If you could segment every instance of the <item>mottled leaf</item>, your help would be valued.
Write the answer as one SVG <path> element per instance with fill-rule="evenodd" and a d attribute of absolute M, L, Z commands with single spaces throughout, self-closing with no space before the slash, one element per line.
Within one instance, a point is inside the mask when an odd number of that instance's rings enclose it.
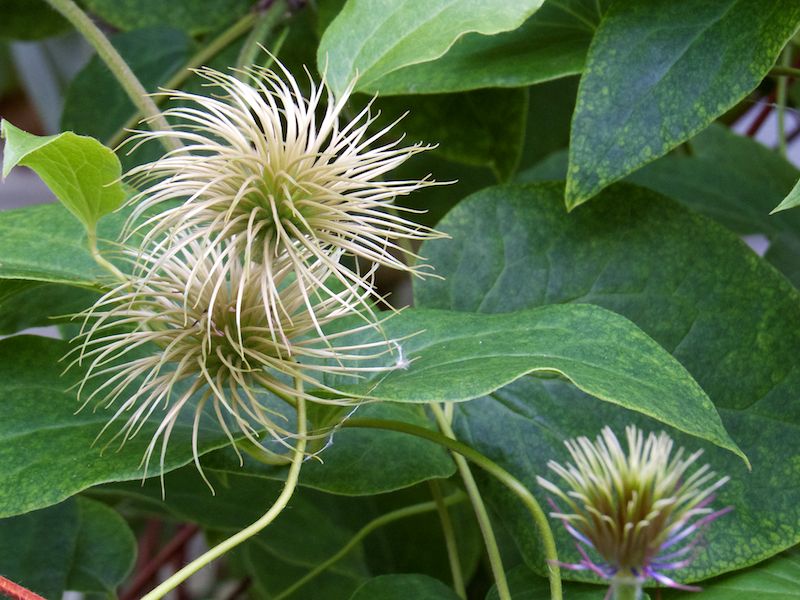
<path fill-rule="evenodd" d="M 344 387 L 354 393 L 378 400 L 401 402 L 440 402 L 469 400 L 487 394 L 527 374 L 560 375 L 599 399 L 650 415 L 681 430 L 701 437 L 743 456 L 723 428 L 710 401 L 677 361 L 627 320 L 611 312 L 586 304 L 566 304 L 497 315 L 482 315 L 425 309 L 407 310 L 384 324 L 389 339 L 402 340 L 404 366 L 380 375 L 374 381 Z M 475 292 L 462 291 L 462 301 L 469 302 L 489 282 L 477 280 L 472 287 Z M 471 277 L 480 276 L 478 258 L 470 268 Z M 504 271 L 493 275 L 499 286 L 503 276 L 516 277 Z"/>
<path fill-rule="evenodd" d="M 792 0 L 708 0 L 693 3 L 690 11 L 684 4 L 670 0 L 618 0 L 606 11 L 591 45 L 580 87 L 572 128 L 569 171 L 565 195 L 567 207 L 571 209 L 585 202 L 603 188 L 662 155 L 704 128 L 754 89 L 773 65 L 779 52 L 794 33 L 800 20 L 800 4 Z"/>
<path fill-rule="evenodd" d="M 454 240 L 429 242 L 422 250 L 446 281 L 427 280 L 416 288 L 418 305 L 481 312 L 505 312 L 538 306 L 590 301 L 630 317 L 683 364 L 713 400 L 728 431 L 752 461 L 752 473 L 732 455 L 671 430 L 671 435 L 688 449 L 704 448 L 704 458 L 716 471 L 732 478 L 719 494 L 718 504 L 736 509 L 707 529 L 705 550 L 678 576 L 692 581 L 753 564 L 796 544 L 800 538 L 798 499 L 792 490 L 800 486 L 800 446 L 796 432 L 800 418 L 796 391 L 800 385 L 800 369 L 788 358 L 800 352 L 800 293 L 728 230 L 650 191 L 623 184 L 609 189 L 583 210 L 567 216 L 561 204 L 562 185 L 550 183 L 492 188 L 463 201 L 440 225 Z M 491 397 L 456 406 L 458 435 L 509 469 L 544 501 L 534 477 L 545 473 L 547 459 L 566 460 L 562 440 L 579 435 L 595 436 L 605 424 L 620 432 L 633 421 L 648 430 L 663 430 L 663 425 L 588 397 L 563 381 L 524 379 L 493 393 Z M 490 485 L 495 510 L 506 522 L 531 569 L 544 568 L 530 517 L 515 498 Z M 568 536 L 555 524 L 563 560 L 577 559 Z M 500 232 L 490 243 L 471 234 L 477 227 Z"/>

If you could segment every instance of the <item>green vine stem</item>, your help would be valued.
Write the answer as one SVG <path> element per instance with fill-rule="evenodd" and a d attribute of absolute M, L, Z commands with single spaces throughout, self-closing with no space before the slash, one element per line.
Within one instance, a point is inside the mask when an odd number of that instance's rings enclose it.
<path fill-rule="evenodd" d="M 94 48 L 99 56 L 105 63 L 140 112 L 150 118 L 157 128 L 169 131 L 170 127 L 147 92 L 131 69 L 103 33 L 73 0 L 46 0 L 50 5 L 67 19 L 84 37 Z M 179 142 L 172 138 L 162 138 L 162 142 L 168 151 L 176 148 Z"/>
<path fill-rule="evenodd" d="M 481 531 L 500 600 L 511 600 L 511 596 L 507 581 L 501 556 L 489 515 L 473 475 L 465 458 L 457 452 L 451 452 L 471 502 Z M 441 407 L 434 403 L 430 407 L 443 434 L 448 438 L 455 439 L 455 435 L 445 414 Z"/>
<path fill-rule="evenodd" d="M 453 583 L 453 587 L 456 593 L 462 600 L 466 600 L 466 588 L 453 525 L 439 481 L 434 479 L 429 481 L 429 485 L 436 507 L 445 540 L 446 547 Z"/>
<path fill-rule="evenodd" d="M 297 486 L 300 470 L 305 455 L 306 441 L 306 403 L 302 395 L 302 381 L 298 379 L 296 383 L 298 392 L 297 399 L 297 440 L 293 457 L 283 489 L 277 499 L 265 514 L 249 526 L 215 546 L 205 553 L 178 571 L 149 593 L 144 596 L 141 600 L 157 600 L 162 598 L 192 575 L 233 548 L 259 533 L 275 519 L 287 505 Z"/>
<path fill-rule="evenodd" d="M 249 12 L 192 56 L 183 67 L 176 72 L 162 87 L 166 89 L 177 89 L 185 82 L 192 73 L 192 70 L 204 65 L 211 59 L 250 29 L 257 18 L 257 13 Z M 129 130 L 137 125 L 143 113 L 139 112 L 130 118 L 126 124 L 107 140 L 106 145 L 113 147 L 117 146 L 128 136 Z M 156 108 L 167 99 L 162 95 L 149 97 Z"/>
<path fill-rule="evenodd" d="M 786 107 L 788 96 L 788 81 L 786 77 L 780 77 L 777 82 L 776 98 L 777 106 L 778 149 L 781 155 L 786 158 L 788 153 L 785 120 Z M 791 68 L 792 52 L 792 48 L 790 43 L 783 51 L 781 55 L 781 66 L 785 68 Z"/>
<path fill-rule="evenodd" d="M 775 66 L 769 71 L 769 75 L 777 77 L 789 77 L 800 78 L 800 69 L 791 67 L 783 64 Z"/>
<path fill-rule="evenodd" d="M 276 0 L 268 9 L 261 12 L 257 18 L 254 25 L 251 30 L 240 51 L 235 65 L 240 68 L 256 63 L 256 55 L 261 51 L 264 40 L 278 27 L 288 14 L 288 8 L 286 0 Z M 277 53 L 273 49 L 273 54 Z"/>
<path fill-rule="evenodd" d="M 344 557 L 368 535 L 377 529 L 398 520 L 436 510 L 437 506 L 436 502 L 430 501 L 409 506 L 384 514 L 371 521 L 363 527 L 336 553 L 318 565 L 312 570 L 285 590 L 276 595 L 272 600 L 282 600 L 292 595 L 299 589 L 318 576 Z M 457 492 L 443 499 L 444 505 L 448 506 L 465 500 L 466 496 L 461 492 Z"/>
<path fill-rule="evenodd" d="M 117 279 L 124 282 L 127 278 L 117 267 L 104 257 L 102 255 L 97 246 L 97 235 L 96 231 L 93 227 L 91 230 L 87 230 L 87 239 L 89 251 L 96 263 L 113 275 Z"/>
<path fill-rule="evenodd" d="M 642 586 L 642 582 L 631 574 L 618 573 L 612 580 L 611 585 L 611 600 L 641 600 L 643 596 Z"/>
<path fill-rule="evenodd" d="M 366 418 L 353 418 L 343 422 L 342 427 L 380 429 L 401 432 L 431 441 L 459 454 L 494 477 L 519 498 L 529 511 L 540 532 L 542 540 L 551 592 L 550 600 L 562 600 L 563 596 L 555 540 L 546 515 L 533 495 L 519 480 L 488 458 L 467 445 L 433 430 L 400 421 Z"/>

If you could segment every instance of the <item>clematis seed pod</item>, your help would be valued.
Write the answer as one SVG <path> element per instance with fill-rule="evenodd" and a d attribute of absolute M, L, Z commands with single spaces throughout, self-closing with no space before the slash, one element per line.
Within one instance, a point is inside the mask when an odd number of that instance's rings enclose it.
<path fill-rule="evenodd" d="M 562 565 L 572 570 L 588 570 L 611 582 L 608 596 L 620 600 L 632 600 L 640 597 L 643 584 L 649 580 L 671 587 L 691 591 L 700 591 L 697 587 L 680 584 L 663 572 L 679 569 L 689 564 L 700 540 L 699 532 L 716 518 L 730 511 L 730 507 L 715 511 L 710 506 L 718 489 L 728 481 L 729 477 L 717 478 L 707 465 L 691 470 L 703 451 L 687 455 L 682 447 L 673 454 L 673 440 L 665 433 L 646 435 L 633 425 L 626 428 L 627 454 L 611 429 L 606 426 L 594 442 L 583 436 L 565 443 L 573 462 L 564 466 L 552 460 L 547 465 L 561 479 L 562 487 L 538 476 L 538 484 L 551 493 L 552 517 L 560 520 L 574 539 L 582 559 L 579 563 Z"/>

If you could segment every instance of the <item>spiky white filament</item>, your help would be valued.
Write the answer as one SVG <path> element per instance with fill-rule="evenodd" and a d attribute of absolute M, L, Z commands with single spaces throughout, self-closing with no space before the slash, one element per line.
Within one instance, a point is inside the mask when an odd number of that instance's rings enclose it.
<path fill-rule="evenodd" d="M 143 247 L 151 247 L 159 259 L 141 266 L 145 275 L 157 271 L 194 240 L 207 248 L 225 240 L 235 240 L 233 251 L 249 260 L 259 261 L 285 257 L 299 281 L 323 285 L 313 270 L 321 263 L 348 291 L 372 290 L 371 274 L 378 264 L 422 275 L 425 266 L 409 266 L 417 257 L 406 253 L 399 240 L 425 240 L 442 234 L 412 222 L 387 209 L 395 197 L 435 183 L 431 181 L 380 180 L 386 174 L 428 146 L 399 147 L 400 141 L 381 142 L 394 123 L 373 134 L 367 131 L 377 118 L 368 105 L 349 122 L 343 123 L 342 114 L 352 88 L 336 100 L 324 82 L 318 87 L 309 75 L 311 92 L 305 99 L 295 78 L 278 62 L 281 74 L 255 66 L 239 71 L 248 81 L 204 67 L 196 72 L 222 94 L 211 97 L 175 91 L 168 94 L 183 105 L 164 112 L 175 124 L 174 131 L 139 132 L 135 137 L 139 143 L 163 136 L 176 136 L 184 145 L 153 163 L 134 168 L 128 174 L 129 181 L 142 190 L 129 201 L 134 208 L 126 227 L 129 236 L 143 231 Z M 341 262 L 346 253 L 369 264 L 364 273 Z"/>
<path fill-rule="evenodd" d="M 258 390 L 266 390 L 290 402 L 298 396 L 294 381 L 302 381 L 307 389 L 325 390 L 329 400 L 302 393 L 307 401 L 349 405 L 360 401 L 323 382 L 326 375 L 361 377 L 364 373 L 394 369 L 394 360 L 373 360 L 394 351 L 394 344 L 377 334 L 362 342 L 347 341 L 349 336 L 381 328 L 369 315 L 346 330 L 327 334 L 324 328 L 334 320 L 353 314 L 353 307 L 364 299 L 344 292 L 333 294 L 295 276 L 277 260 L 255 264 L 245 262 L 222 243 L 208 248 L 190 239 L 167 262 L 154 255 L 135 253 L 133 260 L 156 265 L 146 278 L 125 282 L 105 295 L 85 314 L 79 344 L 73 351 L 73 364 L 89 363 L 78 392 L 84 406 L 91 403 L 106 407 L 119 404 L 108 425 L 127 414 L 126 421 L 115 437 L 123 443 L 138 433 L 158 409 L 165 411 L 142 460 L 146 468 L 161 439 L 160 462 L 163 470 L 167 442 L 181 412 L 193 409 L 193 456 L 199 469 L 198 435 L 201 417 L 209 406 L 229 440 L 234 440 L 236 430 L 256 444 L 263 431 L 282 443 L 295 434 L 284 425 L 282 416 L 266 405 Z M 330 272 L 321 263 L 315 266 L 314 279 L 325 281 Z M 271 292 L 265 296 L 264 285 L 270 285 Z"/>

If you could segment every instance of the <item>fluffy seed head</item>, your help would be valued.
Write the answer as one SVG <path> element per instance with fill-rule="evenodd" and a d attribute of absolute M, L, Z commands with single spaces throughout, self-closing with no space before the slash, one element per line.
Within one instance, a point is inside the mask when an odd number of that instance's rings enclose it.
<path fill-rule="evenodd" d="M 309 401 L 348 405 L 359 401 L 324 383 L 325 374 L 356 377 L 365 372 L 392 368 L 372 366 L 376 357 L 394 351 L 396 345 L 383 339 L 349 344 L 343 338 L 363 330 L 380 329 L 380 324 L 367 317 L 346 331 L 326 333 L 325 326 L 345 315 L 353 315 L 352 306 L 363 300 L 346 291 L 333 295 L 299 280 L 280 261 L 270 261 L 269 266 L 242 262 L 224 243 L 207 249 L 194 240 L 181 243 L 181 250 L 165 262 L 157 255 L 133 251 L 134 259 L 155 268 L 146 279 L 127 281 L 103 296 L 86 314 L 78 344 L 73 351 L 73 364 L 88 363 L 87 371 L 77 393 L 85 406 L 91 402 L 106 407 L 117 405 L 109 424 L 127 414 L 124 425 L 115 437 L 123 443 L 137 433 L 157 410 L 165 412 L 142 460 L 146 467 L 161 438 L 161 468 L 171 432 L 183 411 L 194 411 L 193 452 L 198 469 L 198 433 L 202 414 L 214 414 L 232 443 L 236 430 L 256 444 L 264 431 L 281 442 L 294 435 L 281 415 L 265 403 L 264 389 L 290 402 L 299 395 Z M 280 298 L 280 308 L 264 306 L 262 289 L 268 279 Z M 307 389 L 323 389 L 331 399 L 325 400 L 296 389 L 295 381 L 302 381 Z M 314 278 L 326 279 L 325 265 L 317 265 Z"/>
<path fill-rule="evenodd" d="M 164 113 L 174 124 L 174 131 L 143 131 L 134 136 L 140 143 L 154 138 L 173 137 L 183 145 L 155 162 L 134 168 L 126 176 L 141 191 L 130 200 L 134 210 L 125 230 L 129 233 L 144 231 L 144 246 L 154 248 L 164 262 L 192 240 L 199 240 L 206 247 L 235 239 L 236 252 L 248 260 L 267 262 L 276 257 L 287 257 L 303 286 L 320 262 L 348 289 L 372 289 L 370 274 L 378 264 L 422 275 L 424 267 L 409 266 L 415 257 L 402 248 L 401 240 L 422 240 L 442 235 L 398 216 L 399 207 L 388 208 L 395 197 L 434 183 L 430 181 L 382 180 L 386 174 L 428 146 L 400 146 L 400 140 L 383 141 L 391 125 L 375 133 L 369 132 L 377 117 L 368 106 L 347 123 L 342 116 L 352 86 L 339 98 L 334 98 L 324 82 L 318 87 L 310 77 L 310 94 L 306 99 L 292 75 L 278 63 L 280 73 L 256 66 L 226 74 L 204 67 L 196 72 L 216 94 L 207 97 L 180 91 L 169 92 L 170 97 L 183 104 Z M 349 268 L 342 263 L 343 254 L 357 258 L 371 266 Z"/>
<path fill-rule="evenodd" d="M 547 465 L 562 481 L 563 489 L 540 476 L 537 482 L 554 496 L 552 516 L 560 520 L 577 543 L 583 559 L 580 563 L 563 565 L 574 570 L 591 570 L 607 580 L 619 575 L 643 579 L 651 578 L 665 585 L 692 590 L 699 589 L 677 583 L 661 572 L 686 567 L 699 540 L 698 531 L 731 508 L 715 511 L 710 506 L 716 490 L 728 481 L 727 476 L 718 480 L 707 464 L 690 472 L 702 451 L 686 456 L 683 447 L 673 454 L 673 440 L 665 433 L 644 435 L 638 428 L 630 426 L 626 428 L 628 450 L 626 454 L 610 427 L 605 427 L 593 443 L 586 436 L 564 442 L 574 462 L 564 466 L 551 460 Z M 595 564 L 586 550 L 592 550 L 602 558 L 603 564 Z"/>

